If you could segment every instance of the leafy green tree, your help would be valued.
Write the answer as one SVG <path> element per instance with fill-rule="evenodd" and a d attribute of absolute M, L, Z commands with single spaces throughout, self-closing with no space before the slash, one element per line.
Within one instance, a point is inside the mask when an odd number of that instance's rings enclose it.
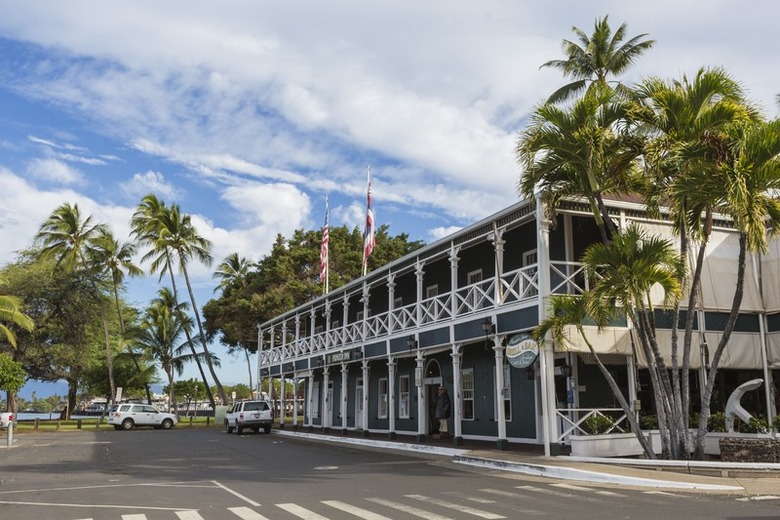
<path fill-rule="evenodd" d="M 57 266 L 70 270 L 83 272 L 91 287 L 98 307 L 103 327 L 106 361 L 112 404 L 115 396 L 115 385 L 113 373 L 113 358 L 105 307 L 99 285 L 106 268 L 93 253 L 94 242 L 102 235 L 109 232 L 104 224 L 94 223 L 91 215 L 83 219 L 77 205 L 71 205 L 66 203 L 57 208 L 40 227 L 35 239 L 42 244 L 41 255 L 56 259 Z"/>
<path fill-rule="evenodd" d="M 79 384 L 86 371 L 95 364 L 100 364 L 102 345 L 102 325 L 92 284 L 85 276 L 84 271 L 69 271 L 57 267 L 54 260 L 43 258 L 38 251 L 23 251 L 15 261 L 5 266 L 2 271 L 9 283 L 8 290 L 19 297 L 23 304 L 22 311 L 34 321 L 36 326 L 33 330 L 15 329 L 17 340 L 16 348 L 0 346 L 0 350 L 4 350 L 23 366 L 31 379 L 46 381 L 66 380 L 68 384 L 68 411 L 76 407 Z"/>
<path fill-rule="evenodd" d="M 562 60 L 553 60 L 546 62 L 541 66 L 556 68 L 562 71 L 565 77 L 571 77 L 573 81 L 563 86 L 549 97 L 548 104 L 570 99 L 590 86 L 616 84 L 615 90 L 623 90 L 620 83 L 609 78 L 622 74 L 632 66 L 638 57 L 653 46 L 656 41 L 646 39 L 647 34 L 641 34 L 626 41 L 627 24 L 623 23 L 613 34 L 608 22 L 608 16 L 595 20 L 593 34 L 589 36 L 577 27 L 571 27 L 579 43 L 563 39 L 563 49 L 566 59 Z"/>
<path fill-rule="evenodd" d="M 16 410 L 10 407 L 13 402 L 13 398 L 21 389 L 24 385 L 27 375 L 21 364 L 15 361 L 8 354 L 0 354 L 0 389 L 6 392 L 8 396 L 6 410 L 16 413 Z"/>
<path fill-rule="evenodd" d="M 184 399 L 186 406 L 186 415 L 190 415 L 190 409 L 193 402 L 197 404 L 200 397 L 206 395 L 207 388 L 203 384 L 202 382 L 195 379 L 191 379 L 184 381 L 176 381 L 173 385 L 173 394 L 179 399 Z M 165 391 L 170 393 L 170 391 L 166 386 Z"/>
<path fill-rule="evenodd" d="M 11 346 L 13 348 L 17 347 L 16 334 L 9 326 L 14 325 L 22 328 L 27 331 L 32 331 L 34 327 L 34 321 L 21 311 L 21 301 L 15 296 L 4 294 L 0 294 L 0 333 Z M 4 277 L 0 276 L 0 287 L 8 286 L 8 282 Z"/>

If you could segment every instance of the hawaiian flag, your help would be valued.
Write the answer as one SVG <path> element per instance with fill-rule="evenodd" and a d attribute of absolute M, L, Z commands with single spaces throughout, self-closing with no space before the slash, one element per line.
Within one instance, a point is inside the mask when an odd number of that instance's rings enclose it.
<path fill-rule="evenodd" d="M 370 176 L 370 166 L 368 172 L 367 196 L 366 211 L 366 220 L 363 237 L 364 239 L 363 262 L 363 273 L 365 276 L 368 258 L 373 251 L 376 242 L 375 235 L 375 226 L 374 215 L 372 205 L 371 185 Z"/>
<path fill-rule="evenodd" d="M 328 293 L 328 271 L 329 259 L 328 255 L 329 247 L 329 214 L 328 199 L 326 196 L 326 206 L 324 228 L 323 226 L 320 254 L 320 276 L 319 278 L 320 282 L 325 284 L 323 292 Z"/>

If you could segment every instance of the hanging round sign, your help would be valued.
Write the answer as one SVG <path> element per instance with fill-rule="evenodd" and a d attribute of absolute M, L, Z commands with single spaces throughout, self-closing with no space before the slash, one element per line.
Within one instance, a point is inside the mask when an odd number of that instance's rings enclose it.
<path fill-rule="evenodd" d="M 522 369 L 528 367 L 534 363 L 538 355 L 539 348 L 537 343 L 528 333 L 514 334 L 508 339 L 505 352 L 509 362 L 513 367 Z"/>

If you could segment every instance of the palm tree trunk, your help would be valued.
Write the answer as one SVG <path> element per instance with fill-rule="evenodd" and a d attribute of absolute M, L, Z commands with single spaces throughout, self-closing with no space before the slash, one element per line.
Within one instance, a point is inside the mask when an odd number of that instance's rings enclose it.
<path fill-rule="evenodd" d="M 104 335 L 106 354 L 106 361 L 108 372 L 110 399 L 110 403 L 111 405 L 115 404 L 115 399 L 116 395 L 115 388 L 115 383 L 113 369 L 113 358 L 111 350 L 110 339 L 108 328 L 107 318 L 104 306 L 96 287 L 95 288 L 98 301 L 98 306 L 101 318 Z"/>
<path fill-rule="evenodd" d="M 215 410 L 216 405 L 215 400 L 208 384 L 205 373 L 194 346 L 189 330 L 185 326 L 184 332 L 193 357 L 195 360 L 207 393 L 210 402 L 213 410 Z M 169 260 L 168 265 L 168 269 L 171 280 L 174 300 L 178 306 L 178 301 L 177 288 L 172 266 Z"/>
<path fill-rule="evenodd" d="M 254 391 L 253 384 L 252 368 L 251 364 L 249 350 L 246 348 L 244 348 L 248 369 L 249 381 L 249 385 L 250 391 Z"/>
<path fill-rule="evenodd" d="M 710 368 L 707 375 L 707 382 L 702 397 L 700 418 L 696 437 L 695 454 L 696 458 L 704 458 L 704 438 L 707 432 L 707 425 L 710 414 L 711 399 L 717 373 L 722 355 L 733 331 L 739 312 L 744 292 L 744 280 L 746 268 L 747 238 L 745 234 L 741 232 L 739 236 L 739 248 L 737 282 L 729 316 L 721 338 L 711 360 Z"/>
<path fill-rule="evenodd" d="M 194 295 L 188 275 L 186 267 L 182 266 L 182 270 L 192 305 L 192 309 L 195 316 L 198 327 L 200 339 L 203 349 L 206 354 L 206 361 L 218 392 L 223 405 L 229 402 L 228 401 L 225 391 L 220 382 L 214 368 L 203 330 L 202 324 Z"/>

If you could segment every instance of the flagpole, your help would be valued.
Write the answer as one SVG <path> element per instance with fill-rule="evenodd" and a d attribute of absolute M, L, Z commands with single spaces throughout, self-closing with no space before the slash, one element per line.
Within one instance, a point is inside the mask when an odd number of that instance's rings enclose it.
<path fill-rule="evenodd" d="M 323 294 L 328 294 L 329 290 L 329 198 L 326 194 L 325 201 L 325 221 L 322 233 L 321 252 L 320 281 L 324 282 L 323 289 Z M 323 279 L 323 273 L 324 275 L 324 281 Z"/>
<path fill-rule="evenodd" d="M 371 186 L 371 168 L 369 164 L 367 168 L 366 213 L 366 219 L 364 231 L 363 256 L 362 271 L 362 276 L 365 276 L 367 272 L 367 265 L 368 257 L 373 250 L 374 244 L 374 221 L 372 205 Z"/>

